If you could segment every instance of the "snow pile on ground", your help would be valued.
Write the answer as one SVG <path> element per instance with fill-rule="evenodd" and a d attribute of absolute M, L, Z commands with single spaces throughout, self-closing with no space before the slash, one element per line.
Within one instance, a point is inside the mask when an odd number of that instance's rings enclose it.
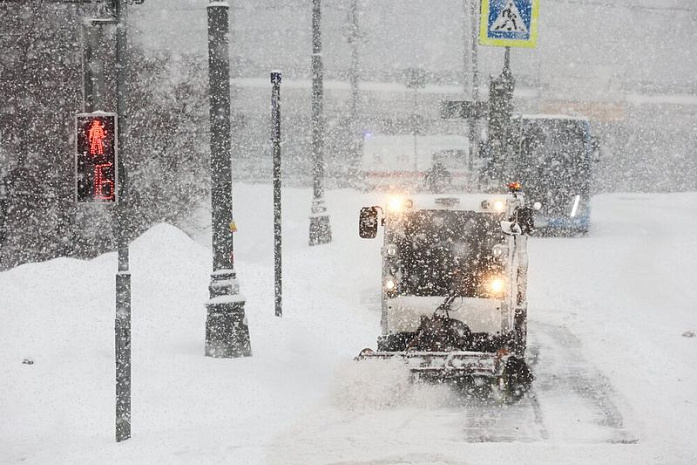
<path fill-rule="evenodd" d="M 692 265 L 697 261 L 697 195 L 603 195 L 594 199 L 594 228 L 589 238 L 537 239 L 530 242 L 530 351 L 537 354 L 535 398 L 510 407 L 471 403 L 441 385 L 409 387 L 401 367 L 356 365 L 351 359 L 364 347 L 374 346 L 379 329 L 380 240 L 361 241 L 356 234 L 359 206 L 376 204 L 376 196 L 345 190 L 327 192 L 327 204 L 332 223 L 333 243 L 314 248 L 307 245 L 311 192 L 306 189 L 284 189 L 284 317 L 274 317 L 272 195 L 270 186 L 239 185 L 235 192 L 237 270 L 250 324 L 253 358 L 223 360 L 203 357 L 205 311 L 211 259 L 205 235 L 194 240 L 172 226 L 158 225 L 136 240 L 130 249 L 133 284 L 133 439 L 114 444 L 114 253 L 89 261 L 62 259 L 26 265 L 0 274 L 0 463 L 63 464 L 393 464 L 538 463 L 697 464 L 696 340 L 681 335 L 697 327 Z"/>

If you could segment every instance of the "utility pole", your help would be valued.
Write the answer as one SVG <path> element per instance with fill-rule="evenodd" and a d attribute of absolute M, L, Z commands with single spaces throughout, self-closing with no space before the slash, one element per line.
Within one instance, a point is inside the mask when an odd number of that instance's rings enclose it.
<path fill-rule="evenodd" d="M 472 34 L 471 41 L 472 67 L 472 97 L 473 101 L 477 101 L 479 97 L 478 66 L 478 40 L 479 30 L 478 32 L 479 16 L 478 1 L 474 0 L 471 4 L 471 30 Z"/>
<path fill-rule="evenodd" d="M 324 131 L 323 102 L 323 71 L 321 45 L 321 9 L 320 0 L 313 0 L 312 17 L 312 104 L 311 128 L 312 134 L 311 146 L 313 169 L 313 197 L 311 209 L 309 235 L 309 245 L 312 246 L 331 242 L 331 231 L 329 217 L 324 201 L 324 189 L 323 185 L 324 179 L 323 141 Z"/>
<path fill-rule="evenodd" d="M 357 168 L 361 158 L 363 147 L 363 136 L 360 130 L 360 102 L 359 79 L 360 70 L 359 53 L 360 38 L 359 25 L 359 21 L 358 0 L 351 0 L 349 15 L 349 25 L 348 42 L 351 48 L 351 59 L 349 75 L 349 80 L 351 92 L 350 120 L 349 129 L 350 145 L 352 172 Z"/>
<path fill-rule="evenodd" d="M 272 93 L 272 132 L 273 154 L 273 178 L 274 200 L 274 237 L 275 303 L 275 315 L 279 317 L 282 316 L 282 229 L 281 206 L 281 119 L 280 96 L 281 73 L 276 71 L 271 73 Z"/>
<path fill-rule="evenodd" d="M 468 16 L 466 7 L 470 7 L 469 15 L 470 19 L 471 44 L 470 47 L 472 80 L 471 85 L 471 102 L 477 102 L 479 98 L 478 67 L 478 32 L 479 17 L 478 0 L 463 0 L 463 6 L 465 18 Z M 468 170 L 471 175 L 474 168 L 474 160 L 478 158 L 479 137 L 478 130 L 478 119 L 474 116 L 469 118 L 469 125 L 468 142 L 469 146 L 468 155 Z M 464 49 L 467 50 L 467 41 L 466 32 L 464 32 Z M 466 94 L 467 88 L 466 80 L 463 80 Z M 467 60 L 465 59 L 464 69 L 467 70 Z M 463 31 L 467 29 L 463 27 Z"/>
<path fill-rule="evenodd" d="M 115 331 L 116 373 L 116 441 L 120 442 L 131 438 L 131 277 L 129 269 L 129 252 L 126 208 L 128 201 L 127 179 L 124 160 L 127 146 L 126 80 L 128 63 L 127 48 L 127 0 L 115 0 L 114 5 L 117 28 L 116 35 L 116 92 L 117 96 L 116 111 L 119 124 L 118 145 L 122 155 L 119 159 L 119 170 L 121 174 L 119 201 L 115 206 L 116 216 L 116 232 L 118 263 L 116 278 L 116 308 Z"/>
<path fill-rule="evenodd" d="M 409 68 L 406 72 L 406 87 L 412 89 L 412 105 L 411 126 L 413 138 L 414 162 L 413 168 L 415 173 L 419 171 L 417 137 L 421 130 L 421 119 L 417 112 L 417 101 L 418 89 L 425 87 L 426 81 L 426 73 L 424 69 L 420 68 Z"/>
<path fill-rule="evenodd" d="M 211 138 L 211 199 L 213 270 L 209 287 L 210 299 L 206 304 L 207 312 L 205 343 L 205 355 L 211 357 L 228 358 L 232 357 L 251 356 L 251 344 L 245 310 L 245 300 L 239 292 L 239 285 L 234 268 L 233 234 L 236 230 L 233 215 L 230 100 L 229 16 L 228 2 L 212 0 L 207 7 L 208 15 L 209 87 Z"/>
<path fill-rule="evenodd" d="M 491 168 L 489 172 L 492 179 L 496 181 L 500 181 L 505 178 L 506 159 L 511 142 L 511 120 L 513 108 L 513 94 L 515 86 L 515 80 L 510 69 L 510 47 L 506 47 L 504 57 L 504 65 L 501 74 L 496 78 L 491 78 L 490 83 L 488 122 L 488 140 Z"/>

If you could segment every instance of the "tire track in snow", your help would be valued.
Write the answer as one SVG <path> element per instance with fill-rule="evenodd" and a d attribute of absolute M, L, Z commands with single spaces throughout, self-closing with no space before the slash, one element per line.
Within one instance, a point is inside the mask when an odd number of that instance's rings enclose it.
<path fill-rule="evenodd" d="M 465 440 L 472 443 L 485 442 L 499 442 L 503 443 L 520 442 L 536 442 L 546 440 L 548 435 L 534 389 L 531 389 L 524 397 L 514 404 L 502 404 L 495 400 L 486 401 L 482 399 L 470 401 L 467 405 L 463 406 Z"/>
<path fill-rule="evenodd" d="M 608 378 L 584 358 L 581 341 L 565 327 L 536 322 L 531 333 L 539 344 L 540 350 L 540 362 L 537 367 L 535 385 L 541 405 L 540 412 L 545 412 L 552 437 L 575 441 L 622 443 L 628 444 L 637 442 L 637 438 L 625 426 L 623 416 L 617 404 L 620 399 L 612 387 Z"/>
<path fill-rule="evenodd" d="M 470 403 L 469 408 L 465 407 L 465 430 L 467 434 L 467 442 L 535 442 L 547 440 L 549 436 L 543 418 L 541 407 L 533 385 L 521 400 L 515 403 L 507 405 L 501 405 L 495 401 L 484 404 Z M 534 373 L 540 349 L 536 347 L 530 347 L 527 358 L 531 369 Z"/>

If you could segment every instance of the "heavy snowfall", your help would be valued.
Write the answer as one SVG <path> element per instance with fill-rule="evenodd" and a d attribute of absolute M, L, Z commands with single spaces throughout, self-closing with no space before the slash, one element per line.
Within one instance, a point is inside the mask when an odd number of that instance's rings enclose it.
<path fill-rule="evenodd" d="M 325 243 L 308 245 L 318 192 L 312 62 L 313 0 L 211 2 L 218 9 L 229 4 L 232 189 L 234 268 L 240 288 L 233 301 L 243 301 L 252 356 L 221 358 L 206 356 L 207 314 L 215 251 L 211 201 L 208 35 L 205 0 L 150 0 L 128 4 L 128 64 L 124 69 L 128 133 L 122 154 L 128 188 L 120 206 L 76 201 L 76 113 L 116 110 L 117 30 L 112 24 L 85 21 L 113 15 L 108 2 L 0 1 L 0 330 L 0 464 L 249 464 L 290 465 L 697 464 L 697 292 L 693 269 L 697 259 L 697 161 L 696 6 L 682 0 L 548 0 L 540 4 L 535 48 L 476 46 L 479 6 L 522 9 L 536 0 L 447 0 L 321 1 L 323 81 L 321 194 L 332 237 Z M 569 196 L 563 215 L 589 219 L 580 229 L 561 234 L 533 232 L 527 241 L 527 344 L 524 357 L 535 379 L 518 400 L 508 402 L 453 384 L 415 380 L 401 359 L 355 359 L 363 348 L 375 348 L 384 318 L 386 233 L 382 227 L 373 241 L 359 237 L 360 208 L 389 203 L 388 185 L 406 172 L 416 177 L 405 196 L 424 194 L 423 176 L 439 157 L 450 156 L 449 191 L 437 195 L 478 197 L 518 180 L 552 225 L 555 195 Z M 115 280 L 120 223 L 130 249 L 132 331 L 131 436 L 115 442 Z M 275 316 L 275 262 L 271 71 L 281 71 L 282 316 Z M 506 120 L 501 129 L 488 118 L 445 118 L 441 113 L 444 100 L 495 101 L 490 82 L 508 71 L 515 80 Z M 585 159 L 551 159 L 541 138 L 511 140 L 537 123 L 542 129 L 568 124 L 566 136 L 552 139 L 550 154 L 576 133 Z M 497 153 L 496 140 L 512 151 Z"/>
<path fill-rule="evenodd" d="M 344 189 L 330 191 L 327 199 L 336 237 L 330 245 L 307 247 L 307 205 L 312 197 L 308 189 L 285 189 L 285 314 L 279 319 L 273 313 L 273 243 L 271 211 L 272 195 L 270 187 L 241 184 L 235 190 L 238 205 L 237 268 L 246 305 L 254 356 L 241 359 L 212 359 L 203 356 L 204 308 L 211 263 L 206 234 L 193 239 L 171 225 L 158 224 L 132 243 L 133 303 L 133 439 L 114 444 L 113 277 L 116 261 L 114 252 L 89 261 L 60 258 L 44 263 L 23 265 L 0 275 L 2 294 L 1 462 L 49 464 L 101 463 L 400 464 L 538 463 L 691 464 L 697 459 L 694 348 L 696 288 L 690 270 L 696 258 L 693 235 L 697 212 L 695 194 L 604 194 L 594 197 L 594 227 L 588 238 L 535 238 L 530 245 L 529 326 L 530 350 L 535 356 L 534 403 L 529 397 L 511 406 L 489 405 L 457 394 L 445 386 L 409 385 L 401 366 L 361 366 L 352 360 L 362 348 L 374 345 L 379 329 L 380 244 L 357 238 L 355 211 L 376 198 Z"/>

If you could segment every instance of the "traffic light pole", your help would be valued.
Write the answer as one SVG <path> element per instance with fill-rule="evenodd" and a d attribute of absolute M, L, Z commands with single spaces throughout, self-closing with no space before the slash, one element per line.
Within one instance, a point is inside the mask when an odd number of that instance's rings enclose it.
<path fill-rule="evenodd" d="M 312 112 L 311 129 L 312 133 L 311 146 L 313 169 L 313 197 L 311 209 L 309 237 L 309 245 L 312 246 L 331 242 L 331 231 L 329 218 L 324 201 L 324 189 L 323 185 L 324 171 L 323 148 L 324 125 L 323 108 L 323 70 L 321 50 L 321 9 L 320 0 L 313 0 L 312 20 Z"/>
<path fill-rule="evenodd" d="M 82 28 L 83 56 L 83 90 L 84 112 L 89 113 L 98 110 L 104 110 L 104 93 L 105 87 L 104 72 L 105 64 L 101 56 L 97 51 L 103 44 L 104 36 L 104 27 L 115 22 L 113 17 L 107 18 L 93 18 L 85 19 Z"/>
<path fill-rule="evenodd" d="M 126 105 L 127 45 L 127 0 L 114 0 L 117 29 L 116 34 L 116 87 L 117 99 L 116 108 L 119 122 L 118 145 L 122 155 L 119 159 L 120 185 L 119 202 L 115 205 L 116 219 L 116 233 L 118 261 L 118 270 L 116 276 L 115 354 L 116 364 L 116 441 L 120 442 L 131 438 L 131 277 L 129 269 L 129 253 L 127 231 L 127 219 L 126 210 L 128 197 L 124 157 L 126 145 L 127 122 Z"/>
<path fill-rule="evenodd" d="M 212 0 L 208 6 L 209 95 L 210 103 L 211 145 L 211 198 L 213 269 L 209 288 L 210 298 L 206 305 L 207 311 L 205 338 L 205 356 L 223 358 L 251 356 L 251 345 L 245 310 L 245 300 L 239 293 L 239 286 L 234 268 L 233 232 L 237 229 L 233 220 L 230 95 L 229 30 L 229 5 L 225 2 Z"/>
<path fill-rule="evenodd" d="M 87 113 L 95 111 L 95 81 L 96 81 L 93 64 L 95 36 L 96 36 L 94 25 L 90 20 L 85 20 L 82 27 L 82 37 L 83 55 L 82 59 L 83 67 L 83 102 L 84 104 L 83 111 Z"/>

